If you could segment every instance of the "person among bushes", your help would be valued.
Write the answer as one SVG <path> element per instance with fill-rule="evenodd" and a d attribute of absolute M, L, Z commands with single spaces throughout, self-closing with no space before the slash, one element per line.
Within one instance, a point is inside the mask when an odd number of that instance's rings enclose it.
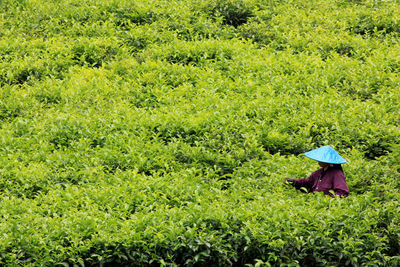
<path fill-rule="evenodd" d="M 296 189 L 305 188 L 310 192 L 321 192 L 333 196 L 333 194 L 343 197 L 347 197 L 349 194 L 349 190 L 341 164 L 346 163 L 346 162 L 331 146 L 324 146 L 307 152 L 306 151 L 305 156 L 311 159 L 316 160 L 321 168 L 311 174 L 308 178 L 298 179 L 287 177 L 284 179 L 284 183 L 293 185 Z"/>

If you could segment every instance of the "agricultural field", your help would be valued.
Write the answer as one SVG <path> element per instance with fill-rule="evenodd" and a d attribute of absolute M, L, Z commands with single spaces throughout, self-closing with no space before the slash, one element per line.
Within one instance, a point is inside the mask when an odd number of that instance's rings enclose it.
<path fill-rule="evenodd" d="M 385 0 L 142 0 L 0 0 L 0 266 L 400 266 L 400 1 Z M 282 184 L 284 176 L 304 178 L 319 167 L 316 162 L 304 157 L 304 152 L 324 145 L 331 145 L 349 162 L 343 166 L 350 190 L 349 198 L 333 198 L 320 193 L 308 194 Z"/>

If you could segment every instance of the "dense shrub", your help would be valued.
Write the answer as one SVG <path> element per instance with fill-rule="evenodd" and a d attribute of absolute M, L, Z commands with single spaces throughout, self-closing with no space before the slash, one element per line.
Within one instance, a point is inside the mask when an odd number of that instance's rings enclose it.
<path fill-rule="evenodd" d="M 399 265 L 400 130 L 398 126 L 400 110 L 399 5 L 393 1 L 319 1 L 187 0 L 131 2 L 127 0 L 9 1 L 0 2 L 0 188 L 0 266 L 139 266 L 395 266 Z M 331 145 L 349 162 L 343 167 L 351 193 L 347 199 L 333 198 L 320 194 L 305 194 L 282 184 L 283 177 L 305 178 L 319 166 L 304 156 L 304 152 L 323 145 Z"/>

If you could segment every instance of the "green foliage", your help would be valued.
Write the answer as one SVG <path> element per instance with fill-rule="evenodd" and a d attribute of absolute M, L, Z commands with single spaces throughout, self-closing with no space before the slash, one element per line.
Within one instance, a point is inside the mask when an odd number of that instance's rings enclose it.
<path fill-rule="evenodd" d="M 112 0 L 3 1 L 0 6 L 0 266 L 159 266 L 400 266 L 400 215 L 399 211 L 400 169 L 400 82 L 399 7 L 396 1 L 343 0 L 304 1 L 206 0 L 142 1 Z M 323 145 L 332 145 L 349 163 L 343 166 L 351 194 L 347 199 L 304 193 L 282 184 L 283 177 L 304 178 L 317 168 L 316 164 L 302 156 L 304 152 Z"/>
<path fill-rule="evenodd" d="M 210 1 L 206 1 L 206 3 L 200 3 L 205 11 L 216 18 L 221 17 L 223 22 L 221 23 L 237 27 L 247 22 L 250 17 L 254 16 L 255 8 L 256 10 L 256 5 L 255 1 L 230 0 L 229 1 L 214 0 Z"/>

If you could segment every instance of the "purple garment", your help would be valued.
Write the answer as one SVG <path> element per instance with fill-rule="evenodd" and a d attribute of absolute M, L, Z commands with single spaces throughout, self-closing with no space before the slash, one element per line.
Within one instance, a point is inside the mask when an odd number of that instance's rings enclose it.
<path fill-rule="evenodd" d="M 335 194 L 346 198 L 349 194 L 349 189 L 347 183 L 346 183 L 344 174 L 341 167 L 329 167 L 326 171 L 322 168 L 312 173 L 308 178 L 302 179 L 296 179 L 293 185 L 298 189 L 304 187 L 311 192 L 322 192 L 325 194 L 332 194 L 328 191 L 333 190 Z"/>

